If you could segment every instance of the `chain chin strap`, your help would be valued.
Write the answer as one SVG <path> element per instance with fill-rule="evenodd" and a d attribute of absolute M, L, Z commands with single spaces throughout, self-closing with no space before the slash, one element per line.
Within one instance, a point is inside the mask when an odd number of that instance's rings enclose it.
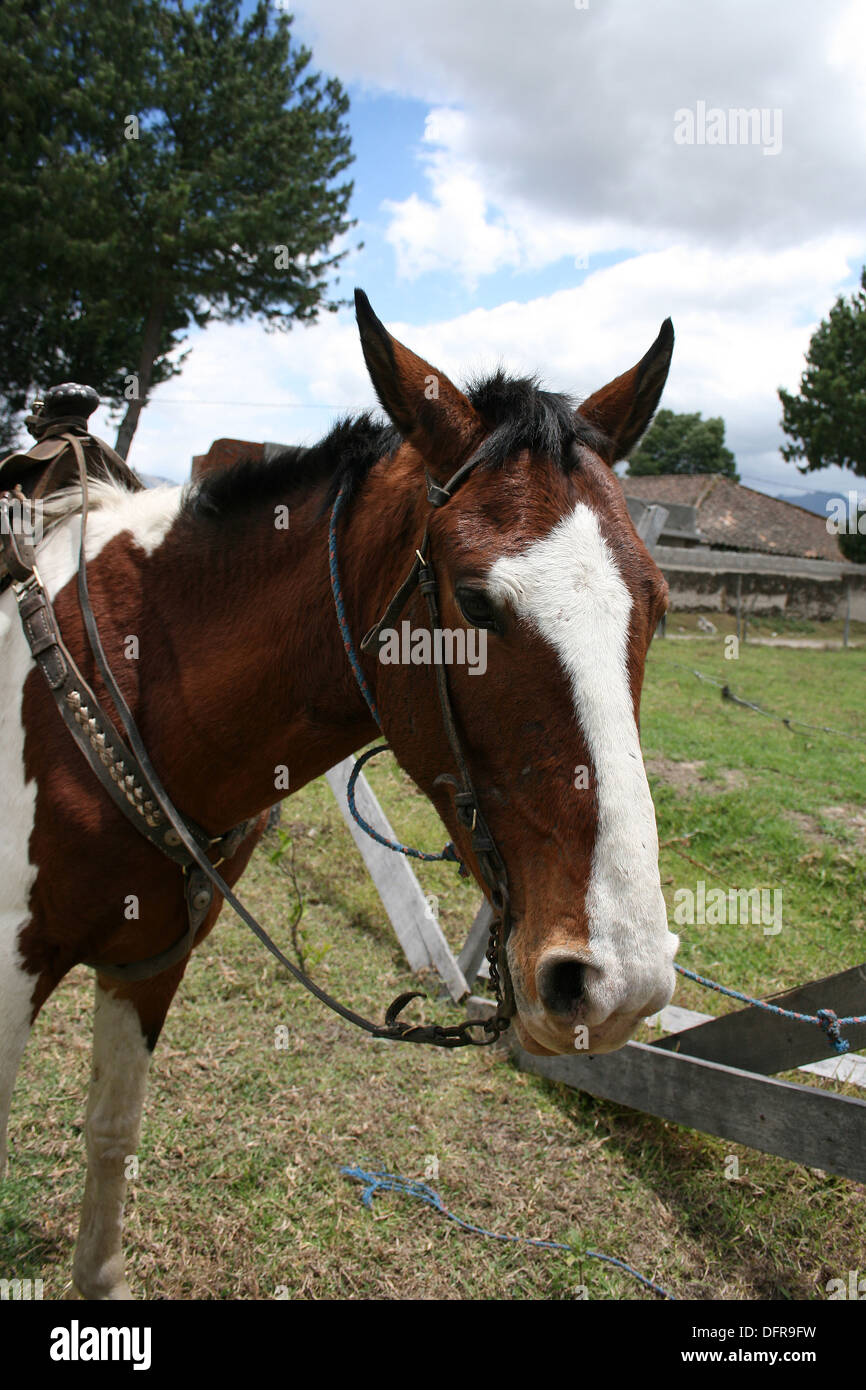
<path fill-rule="evenodd" d="M 511 1019 L 502 1017 L 498 1014 L 486 1019 L 468 1019 L 459 1024 L 446 1027 L 435 1025 L 413 1025 L 397 1017 L 405 1006 L 415 998 L 426 999 L 424 992 L 410 991 L 398 996 L 387 1010 L 385 1028 L 378 1030 L 377 1035 L 399 1041 L 431 1045 L 449 1049 L 466 1046 L 487 1046 L 497 1041 L 501 1034 L 509 1025 Z M 472 1029 L 481 1029 L 487 1036 L 478 1038 L 472 1035 Z"/>

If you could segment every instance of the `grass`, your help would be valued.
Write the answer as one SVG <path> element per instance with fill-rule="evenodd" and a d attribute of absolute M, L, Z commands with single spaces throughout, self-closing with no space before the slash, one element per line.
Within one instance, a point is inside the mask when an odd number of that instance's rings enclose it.
<path fill-rule="evenodd" d="M 684 1299 L 823 1299 L 827 1281 L 864 1267 L 866 1188 L 528 1076 L 484 1050 L 442 1053 L 371 1040 L 327 1013 L 278 968 L 229 912 L 194 957 L 156 1053 L 124 1238 L 133 1292 L 152 1298 L 574 1299 L 584 1285 L 592 1299 L 653 1298 L 625 1274 L 586 1257 L 588 1247 L 622 1258 Z M 658 813 L 663 886 L 671 911 L 676 891 L 696 884 L 781 888 L 784 930 L 766 937 L 760 927 L 681 927 L 681 963 L 751 991 L 775 991 L 866 960 L 864 912 L 865 654 L 742 646 L 738 661 L 725 661 L 721 644 L 658 642 L 650 652 L 641 731 Z M 83 968 L 69 976 L 36 1025 L 12 1106 L 10 1172 L 0 1205 L 0 1275 L 44 1279 L 47 1299 L 65 1296 L 84 1174 L 82 1125 L 89 1063 L 90 984 Z M 321 780 L 289 799 L 282 811 L 305 904 L 300 924 L 286 856 L 273 836 L 257 853 L 242 885 L 247 902 L 283 944 L 296 932 L 318 981 L 370 1017 L 413 981 L 327 786 Z M 339 1166 L 362 1164 L 421 1179 L 436 1158 L 435 1187 L 455 1213 L 487 1229 L 568 1242 L 569 1254 L 501 1244 L 463 1233 L 427 1208 L 398 1195 L 378 1195 L 370 1212 Z M 387 756 L 369 777 L 402 840 L 440 848 L 442 825 Z M 441 925 L 455 947 L 465 934 L 479 895 L 450 865 L 420 866 L 423 889 L 438 896 Z M 721 699 L 719 688 L 692 675 L 694 666 L 771 711 L 857 734 L 862 741 L 786 726 Z M 706 1012 L 726 1011 L 726 1001 L 681 980 L 676 1002 Z M 739 1158 L 739 1180 L 725 1178 L 729 1154 Z M 453 1020 L 454 1011 L 438 1003 L 429 1012 Z"/>
<path fill-rule="evenodd" d="M 709 887 L 761 887 L 781 894 L 783 927 L 779 934 L 765 935 L 762 927 L 683 926 L 678 963 L 704 973 L 722 972 L 723 981 L 754 993 L 769 993 L 866 961 L 866 906 L 862 888 L 866 856 L 866 712 L 862 695 L 865 664 L 864 654 L 741 646 L 738 660 L 725 660 L 721 643 L 684 654 L 680 646 L 658 641 L 652 648 L 643 703 L 643 743 L 658 817 L 663 885 L 672 917 L 677 889 L 694 888 L 700 879 Z M 696 669 L 771 713 L 841 732 L 784 724 L 722 699 L 719 687 L 694 675 Z M 682 981 L 677 1002 L 712 1014 L 727 1007 L 719 997 Z"/>
<path fill-rule="evenodd" d="M 822 620 L 784 615 L 753 613 L 748 604 L 744 604 L 743 618 L 746 629 L 746 640 L 762 642 L 772 639 L 783 641 L 811 641 L 840 646 L 843 640 L 845 625 L 844 617 Z M 710 615 L 693 612 L 683 612 L 673 609 L 667 615 L 667 635 L 671 638 L 705 638 L 709 636 L 701 626 L 708 618 L 720 636 L 736 633 L 737 626 L 735 613 L 713 611 Z M 852 647 L 862 647 L 866 641 L 866 623 L 852 618 L 849 625 L 849 641 Z"/>

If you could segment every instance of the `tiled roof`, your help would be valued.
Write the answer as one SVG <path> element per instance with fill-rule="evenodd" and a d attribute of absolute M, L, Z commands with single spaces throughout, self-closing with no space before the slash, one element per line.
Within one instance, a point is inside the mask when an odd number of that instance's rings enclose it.
<path fill-rule="evenodd" d="M 826 519 L 793 504 L 750 489 L 717 474 L 674 475 L 625 476 L 621 480 L 625 495 L 660 504 L 679 503 L 696 508 L 698 527 L 708 546 L 838 561 L 843 560 L 836 536 L 827 531 Z"/>

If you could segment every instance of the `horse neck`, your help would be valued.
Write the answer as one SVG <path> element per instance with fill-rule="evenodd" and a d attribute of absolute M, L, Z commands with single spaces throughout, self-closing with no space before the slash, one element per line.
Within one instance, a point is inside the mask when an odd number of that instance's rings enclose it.
<path fill-rule="evenodd" d="M 160 762 L 171 774 L 169 782 L 178 805 L 214 834 L 242 821 L 308 782 L 375 737 L 378 731 L 351 670 L 336 616 L 328 566 L 328 516 L 319 495 L 291 510 L 289 529 L 275 528 L 273 504 L 241 521 L 191 520 L 179 547 L 167 544 L 156 589 L 160 597 L 152 614 L 152 631 L 177 677 L 142 694 L 142 705 L 156 705 Z M 356 649 L 402 578 L 423 523 L 414 488 L 390 477 L 386 486 L 372 476 L 340 523 L 338 550 L 346 618 Z M 374 691 L 376 673 L 366 666 Z"/>

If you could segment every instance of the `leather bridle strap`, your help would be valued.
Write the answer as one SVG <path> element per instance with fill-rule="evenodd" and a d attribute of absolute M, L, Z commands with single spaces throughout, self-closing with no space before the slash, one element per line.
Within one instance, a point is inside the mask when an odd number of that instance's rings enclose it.
<path fill-rule="evenodd" d="M 142 836 L 183 870 L 188 921 L 187 932 L 167 949 L 143 961 L 126 964 L 84 962 L 110 978 L 129 983 L 151 978 L 187 957 L 214 896 L 208 879 L 199 869 L 159 807 L 142 764 L 121 737 L 61 637 L 56 617 L 38 571 L 32 545 L 15 524 L 16 495 L 0 492 L 0 546 L 14 591 L 23 630 L 35 661 L 76 744 L 109 797 Z M 231 857 L 256 824 L 248 821 L 215 838 L 187 818 L 188 830 L 202 850 L 216 851 L 222 859 Z M 60 436 L 58 442 L 71 450 L 79 470 L 84 468 L 83 509 L 87 503 L 87 480 L 84 446 L 88 438 L 72 434 Z"/>
<path fill-rule="evenodd" d="M 440 662 L 435 665 L 439 700 L 446 736 L 460 776 L 460 783 L 448 774 L 440 774 L 434 784 L 446 782 L 454 788 L 455 815 L 464 827 L 471 831 L 473 852 L 490 893 L 498 919 L 494 918 L 487 955 L 498 1006 L 496 1017 L 505 1027 L 515 1011 L 513 988 L 507 962 L 507 943 L 512 924 L 506 867 L 480 809 L 478 798 L 460 742 L 444 664 Z M 431 559 L 426 554 L 419 578 L 419 587 L 427 602 L 431 632 L 439 627 L 438 586 Z"/>
<path fill-rule="evenodd" d="M 491 1022 L 503 1032 L 516 1010 L 512 983 L 507 961 L 507 943 L 512 924 L 506 867 L 482 814 L 460 739 L 444 663 L 435 664 L 438 696 L 444 729 L 460 780 L 443 773 L 433 783 L 449 783 L 454 789 L 455 814 L 462 825 L 471 832 L 473 851 L 490 894 L 497 917 L 492 925 L 487 957 L 498 1006 L 496 1014 Z M 367 632 L 361 643 L 361 651 L 368 652 L 384 630 L 392 627 L 417 587 L 426 599 L 431 633 L 439 627 L 438 583 L 430 552 L 429 521 L 411 568 L 389 603 L 381 619 Z M 427 500 L 434 509 L 450 502 L 455 491 L 483 459 L 483 445 L 453 475 L 444 485 L 439 485 L 426 472 Z"/>

